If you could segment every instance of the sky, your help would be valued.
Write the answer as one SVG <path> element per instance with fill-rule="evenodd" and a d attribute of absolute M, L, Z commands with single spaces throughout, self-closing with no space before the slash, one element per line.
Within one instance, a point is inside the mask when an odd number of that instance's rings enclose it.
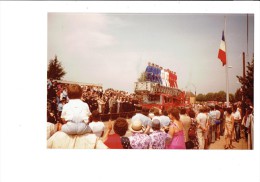
<path fill-rule="evenodd" d="M 48 58 L 47 63 L 57 55 L 58 59 L 61 63 L 67 73 L 63 78 L 64 80 L 88 83 L 93 83 L 102 84 L 104 88 L 112 88 L 127 91 L 131 93 L 134 91 L 134 83 L 145 69 L 149 61 L 176 72 L 178 77 L 178 85 L 180 89 L 205 94 L 211 92 L 226 91 L 226 77 L 225 68 L 217 57 L 223 30 L 225 27 L 225 21 L 224 14 L 197 14 L 153 13 L 154 14 L 145 13 L 48 13 Z M 234 93 L 241 86 L 235 75 L 242 75 L 242 53 L 247 51 L 247 14 L 228 14 L 226 17 L 226 30 L 225 34 L 228 65 L 233 68 L 228 68 L 229 80 L 229 93 Z M 254 50 L 254 16 L 250 14 L 248 20 L 249 25 L 248 32 L 248 60 L 251 60 Z"/>

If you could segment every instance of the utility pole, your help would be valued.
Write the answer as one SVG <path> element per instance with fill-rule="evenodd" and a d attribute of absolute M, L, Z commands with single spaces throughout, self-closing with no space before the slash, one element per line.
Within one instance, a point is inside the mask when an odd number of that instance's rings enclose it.
<path fill-rule="evenodd" d="M 245 114 L 245 84 L 243 81 L 242 90 L 242 116 L 246 115 Z M 245 52 L 243 52 L 243 80 L 245 80 Z"/>

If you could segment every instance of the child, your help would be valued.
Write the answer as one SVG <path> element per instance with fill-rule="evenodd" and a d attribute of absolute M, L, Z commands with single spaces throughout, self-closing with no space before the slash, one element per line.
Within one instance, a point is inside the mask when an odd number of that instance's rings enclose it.
<path fill-rule="evenodd" d="M 61 130 L 66 133 L 72 135 L 80 135 L 88 133 L 92 132 L 91 131 L 90 127 L 88 125 L 88 121 L 90 113 L 91 115 L 88 104 L 83 102 L 81 99 L 82 93 L 82 89 L 79 85 L 75 84 L 73 84 L 68 86 L 67 90 L 68 92 L 69 102 L 63 106 L 63 109 L 61 115 L 62 122 L 65 123 L 62 127 Z"/>
<path fill-rule="evenodd" d="M 89 125 L 94 134 L 96 134 L 97 137 L 102 137 L 103 135 L 105 126 L 103 122 L 101 121 L 100 120 L 100 115 L 98 111 L 96 110 L 95 110 L 92 112 L 91 119 L 92 117 L 92 121 Z"/>

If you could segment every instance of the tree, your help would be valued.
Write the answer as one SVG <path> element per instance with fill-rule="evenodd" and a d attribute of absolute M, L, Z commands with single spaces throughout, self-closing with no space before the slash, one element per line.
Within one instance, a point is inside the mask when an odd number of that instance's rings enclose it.
<path fill-rule="evenodd" d="M 235 99 L 234 94 L 231 94 L 230 92 L 229 96 L 229 100 L 231 103 L 235 101 Z"/>
<path fill-rule="evenodd" d="M 215 100 L 214 96 L 215 94 L 211 92 L 209 93 L 207 93 L 205 97 L 206 101 L 214 101 Z"/>
<path fill-rule="evenodd" d="M 242 101 L 242 89 L 237 89 L 235 93 L 235 101 Z"/>
<path fill-rule="evenodd" d="M 64 70 L 64 68 L 62 66 L 61 62 L 58 61 L 57 56 L 55 56 L 55 58 L 49 61 L 47 74 L 47 78 L 50 79 L 60 80 L 66 73 Z"/>
<path fill-rule="evenodd" d="M 247 69 L 245 78 L 242 77 L 244 76 L 237 76 L 237 77 L 239 81 L 242 85 L 242 90 L 244 95 L 246 99 L 249 99 L 253 104 L 254 102 L 254 55 L 250 64 L 250 62 L 247 63 Z"/>
<path fill-rule="evenodd" d="M 198 94 L 196 97 L 196 101 L 202 102 L 205 101 L 205 95 L 201 94 Z"/>
<path fill-rule="evenodd" d="M 216 100 L 219 102 L 225 102 L 226 100 L 226 92 L 222 91 L 218 91 L 220 92 L 216 93 Z"/>

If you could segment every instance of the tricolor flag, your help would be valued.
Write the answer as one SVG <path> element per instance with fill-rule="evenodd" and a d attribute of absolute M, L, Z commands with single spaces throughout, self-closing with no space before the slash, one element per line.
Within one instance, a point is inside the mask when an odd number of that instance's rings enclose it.
<path fill-rule="evenodd" d="M 218 54 L 218 58 L 220 59 L 223 64 L 223 67 L 226 63 L 226 48 L 225 43 L 224 30 L 222 33 L 222 38 Z"/>

